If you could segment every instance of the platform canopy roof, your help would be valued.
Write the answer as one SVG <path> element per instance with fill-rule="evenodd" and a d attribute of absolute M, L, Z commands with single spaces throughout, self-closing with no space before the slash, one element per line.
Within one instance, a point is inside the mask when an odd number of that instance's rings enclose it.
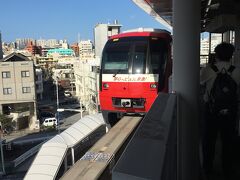
<path fill-rule="evenodd" d="M 60 134 L 56 135 L 51 139 L 43 144 L 31 165 L 27 173 L 24 178 L 24 180 L 51 180 L 56 179 L 57 174 L 59 170 L 69 148 L 73 148 L 76 146 L 83 145 L 79 142 L 87 141 L 91 144 L 96 141 L 96 137 L 98 139 L 99 134 L 99 130 L 105 131 L 105 125 L 102 114 L 98 113 L 100 114 L 90 115 L 84 117 L 72 125 L 67 129 Z M 94 133 L 98 134 L 95 138 L 95 136 L 89 137 L 89 136 Z"/>
<path fill-rule="evenodd" d="M 224 32 L 227 30 L 234 30 L 235 27 L 237 23 L 236 19 L 239 18 L 240 14 L 240 0 L 198 0 L 201 1 L 201 31 L 204 32 Z M 161 23 L 170 29 L 171 29 L 172 24 L 173 10 L 173 0 L 133 0 L 134 4 L 135 3 L 145 11 L 149 14 L 155 18 Z"/>

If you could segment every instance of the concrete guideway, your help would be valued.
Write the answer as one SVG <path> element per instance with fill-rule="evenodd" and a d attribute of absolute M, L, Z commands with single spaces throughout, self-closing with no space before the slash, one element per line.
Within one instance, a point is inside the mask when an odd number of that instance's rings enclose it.
<path fill-rule="evenodd" d="M 116 159 L 115 158 L 119 150 L 138 125 L 142 118 L 143 117 L 125 116 L 114 126 L 110 129 L 108 133 L 97 142 L 69 171 L 68 170 L 61 179 L 64 180 L 69 180 L 67 179 L 75 180 L 79 179 L 86 180 L 98 179 L 109 164 L 113 163 Z"/>

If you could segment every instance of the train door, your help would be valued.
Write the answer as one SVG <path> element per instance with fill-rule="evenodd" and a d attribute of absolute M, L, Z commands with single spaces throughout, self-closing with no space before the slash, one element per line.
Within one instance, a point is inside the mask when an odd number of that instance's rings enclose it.
<path fill-rule="evenodd" d="M 167 92 L 168 87 L 168 84 L 166 84 L 166 78 L 168 78 L 170 72 L 167 72 L 171 70 L 168 66 L 170 65 L 169 58 L 169 52 L 168 48 L 167 41 L 161 38 L 152 38 L 150 39 L 149 48 L 149 53 L 148 70 L 149 74 L 153 74 L 156 84 L 157 89 L 156 90 L 157 93 L 162 92 Z"/>
<path fill-rule="evenodd" d="M 144 98 L 148 92 L 146 90 L 146 82 L 148 81 L 148 77 L 146 73 L 146 64 L 148 56 L 148 39 L 149 38 L 145 37 L 137 41 L 133 42 L 132 47 L 133 51 L 132 49 L 131 64 L 129 74 L 129 83 L 128 81 L 129 87 L 129 91 L 128 96 L 132 98 L 131 99 L 130 105 L 133 109 L 132 110 L 133 112 L 135 108 L 140 109 L 142 110 L 140 111 L 145 111 L 144 108 L 145 108 L 144 103 L 145 99 Z"/>

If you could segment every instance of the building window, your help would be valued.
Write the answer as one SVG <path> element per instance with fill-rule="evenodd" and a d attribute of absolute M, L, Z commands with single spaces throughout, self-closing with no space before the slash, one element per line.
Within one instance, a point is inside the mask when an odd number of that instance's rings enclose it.
<path fill-rule="evenodd" d="M 21 71 L 21 76 L 24 77 L 29 77 L 30 75 L 29 71 Z"/>
<path fill-rule="evenodd" d="M 70 74 L 69 73 L 65 73 L 65 78 L 70 78 Z"/>
<path fill-rule="evenodd" d="M 31 92 L 31 88 L 29 87 L 23 87 L 22 90 L 23 93 L 30 93 Z"/>
<path fill-rule="evenodd" d="M 12 88 L 3 88 L 3 94 L 5 95 L 12 94 Z"/>
<path fill-rule="evenodd" d="M 6 71 L 2 72 L 2 78 L 10 78 L 11 76 L 10 71 Z"/>

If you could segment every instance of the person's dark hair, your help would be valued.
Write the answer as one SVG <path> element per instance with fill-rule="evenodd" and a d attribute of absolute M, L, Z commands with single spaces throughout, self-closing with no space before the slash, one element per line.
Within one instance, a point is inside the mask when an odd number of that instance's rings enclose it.
<path fill-rule="evenodd" d="M 232 57 L 233 53 L 235 49 L 233 45 L 229 43 L 224 42 L 220 44 L 215 47 L 215 53 L 217 54 L 215 54 L 217 58 L 221 61 L 230 61 L 230 60 Z"/>

